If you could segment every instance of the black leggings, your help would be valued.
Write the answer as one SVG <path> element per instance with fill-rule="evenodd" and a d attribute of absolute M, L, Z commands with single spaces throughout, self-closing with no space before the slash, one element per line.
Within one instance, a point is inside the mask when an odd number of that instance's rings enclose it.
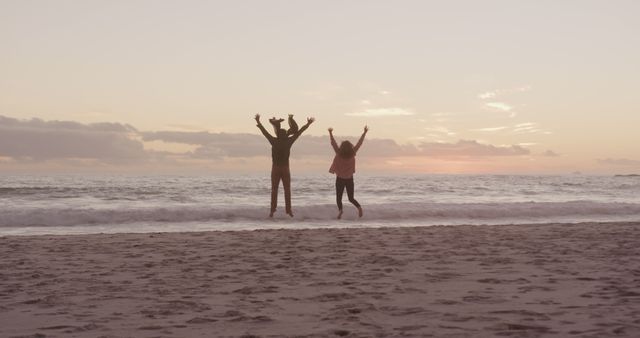
<path fill-rule="evenodd" d="M 360 204 L 358 202 L 354 197 L 354 182 L 353 178 L 348 179 L 344 179 L 336 176 L 335 188 L 336 186 L 336 200 L 339 211 L 343 209 L 342 200 L 344 189 L 346 186 L 347 193 L 349 200 L 352 204 L 358 208 L 360 208 Z"/>

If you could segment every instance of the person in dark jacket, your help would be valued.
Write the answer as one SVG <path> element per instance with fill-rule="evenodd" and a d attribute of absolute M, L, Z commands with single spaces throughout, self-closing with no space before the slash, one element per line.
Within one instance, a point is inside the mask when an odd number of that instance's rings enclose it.
<path fill-rule="evenodd" d="M 289 136 L 286 129 L 276 128 L 277 132 L 276 137 L 272 136 L 264 127 L 260 121 L 260 115 L 256 113 L 255 118 L 258 127 L 271 145 L 272 160 L 271 183 L 271 207 L 269 217 L 273 217 L 277 206 L 278 189 L 281 179 L 283 184 L 285 196 L 285 208 L 286 212 L 289 216 L 293 217 L 291 205 L 291 178 L 289 164 L 290 149 L 298 137 L 316 120 L 312 117 L 307 118 L 307 123 Z"/>

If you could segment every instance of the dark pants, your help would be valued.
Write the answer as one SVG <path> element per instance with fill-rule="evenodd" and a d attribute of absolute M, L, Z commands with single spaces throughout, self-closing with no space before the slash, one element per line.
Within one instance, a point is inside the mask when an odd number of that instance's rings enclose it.
<path fill-rule="evenodd" d="M 271 195 L 271 212 L 275 212 L 277 205 L 278 191 L 280 180 L 282 180 L 284 190 L 285 200 L 285 207 L 287 213 L 291 213 L 291 179 L 289 165 L 281 166 L 274 165 L 272 166 L 271 179 L 272 186 Z"/>
<path fill-rule="evenodd" d="M 352 204 L 358 208 L 360 208 L 360 204 L 358 202 L 354 197 L 354 182 L 353 178 L 348 179 L 344 179 L 336 176 L 336 181 L 335 185 L 336 189 L 336 200 L 339 211 L 343 209 L 342 200 L 344 189 L 346 186 L 347 193 L 349 200 Z"/>

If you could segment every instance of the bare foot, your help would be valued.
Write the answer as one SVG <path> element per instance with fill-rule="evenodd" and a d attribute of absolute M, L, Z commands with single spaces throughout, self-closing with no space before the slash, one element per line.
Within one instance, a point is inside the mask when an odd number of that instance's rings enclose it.
<path fill-rule="evenodd" d="M 294 217 L 294 216 L 291 210 L 290 210 L 286 212 L 290 217 Z"/>
<path fill-rule="evenodd" d="M 361 217 L 363 216 L 363 210 L 360 206 L 358 209 L 358 216 Z"/>
<path fill-rule="evenodd" d="M 269 217 L 272 218 L 273 218 L 274 212 L 272 212 L 274 211 L 270 212 Z"/>
<path fill-rule="evenodd" d="M 338 214 L 337 219 L 341 219 L 343 212 L 341 209 Z"/>

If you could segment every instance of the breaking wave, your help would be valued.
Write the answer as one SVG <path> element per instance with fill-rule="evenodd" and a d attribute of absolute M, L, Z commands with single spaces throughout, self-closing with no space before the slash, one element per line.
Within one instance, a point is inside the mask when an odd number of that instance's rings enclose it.
<path fill-rule="evenodd" d="M 361 222 L 425 222 L 431 224 L 448 224 L 467 220 L 473 223 L 532 222 L 550 222 L 562 218 L 589 219 L 603 217 L 636 220 L 640 219 L 640 204 L 632 203 L 610 203 L 586 201 L 572 201 L 570 202 L 529 202 L 507 203 L 392 203 L 365 205 L 365 216 Z M 268 207 L 246 206 L 224 207 L 194 206 L 174 206 L 176 207 L 122 208 L 66 208 L 56 207 L 0 208 L 0 227 L 102 225 L 136 223 L 182 223 L 186 222 L 219 223 L 249 222 L 256 223 L 267 220 Z M 334 204 L 294 205 L 294 221 L 311 222 L 333 220 L 337 211 Z M 353 207 L 346 203 L 345 208 L 345 219 L 356 219 L 355 214 L 348 209 Z M 280 207 L 278 217 L 282 217 Z"/>

